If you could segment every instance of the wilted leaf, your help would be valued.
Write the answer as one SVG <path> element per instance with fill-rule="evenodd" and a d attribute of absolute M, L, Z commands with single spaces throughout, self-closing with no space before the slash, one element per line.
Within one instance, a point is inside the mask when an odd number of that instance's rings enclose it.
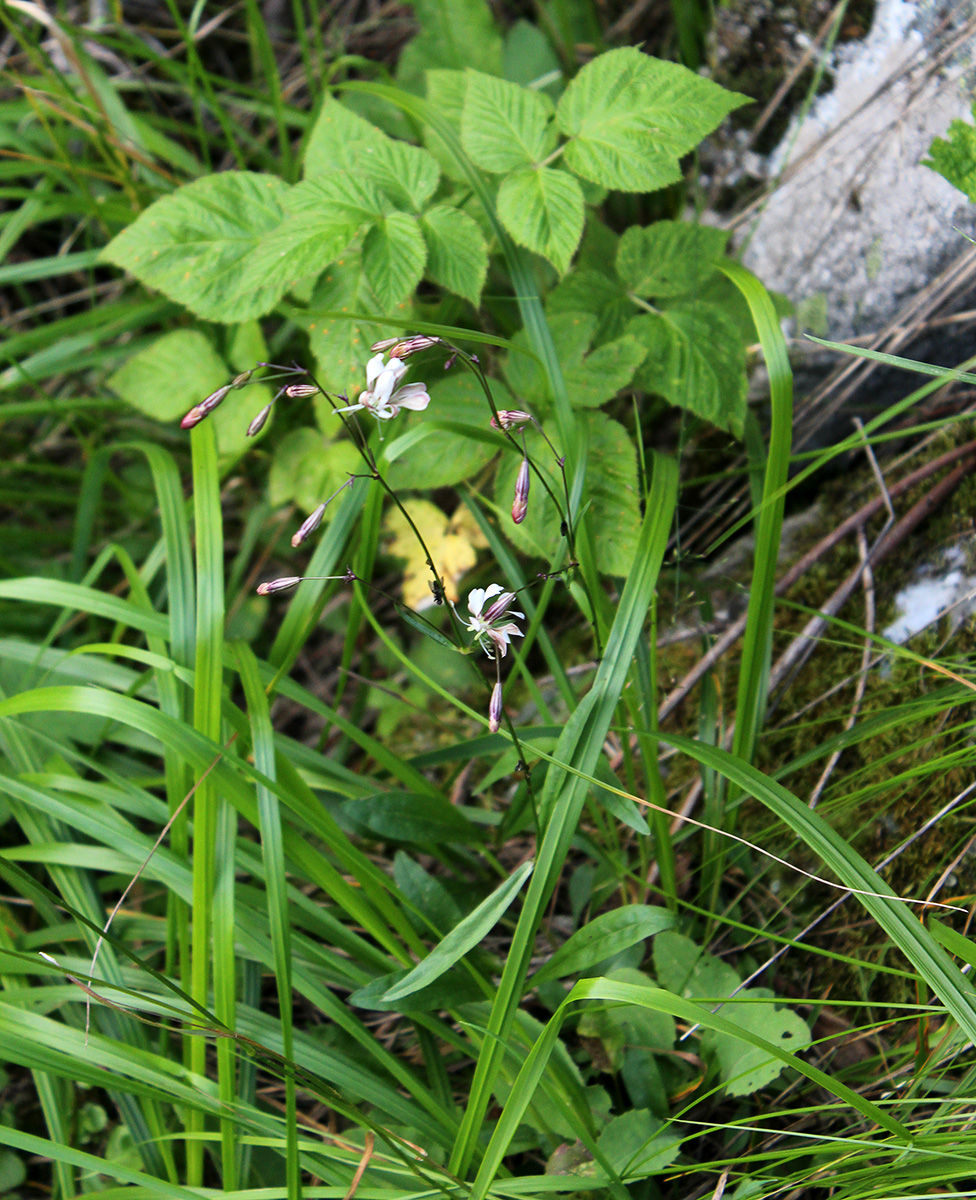
<path fill-rule="evenodd" d="M 453 602 L 459 601 L 458 581 L 477 561 L 477 549 L 485 547 L 487 543 L 468 509 L 462 504 L 450 518 L 439 508 L 429 501 L 407 499 L 404 504 L 430 552 L 448 599 Z M 393 537 L 388 552 L 406 561 L 403 585 L 403 603 L 419 611 L 434 605 L 434 597 L 430 588 L 431 578 L 424 550 L 402 512 L 394 507 L 389 513 L 384 524 L 385 531 Z"/>

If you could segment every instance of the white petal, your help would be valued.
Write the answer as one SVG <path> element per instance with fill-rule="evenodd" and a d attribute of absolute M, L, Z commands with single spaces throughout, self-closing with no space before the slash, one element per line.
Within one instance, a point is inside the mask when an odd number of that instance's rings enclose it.
<path fill-rule="evenodd" d="M 431 402 L 424 383 L 413 383 L 399 388 L 389 400 L 392 405 L 416 411 L 423 411 Z"/>
<path fill-rule="evenodd" d="M 388 403 L 392 395 L 396 383 L 397 375 L 388 369 L 384 369 L 377 379 L 374 385 L 373 391 L 380 403 L 384 404 Z"/>
<path fill-rule="evenodd" d="M 352 412 L 360 410 L 368 407 L 368 405 L 362 403 L 358 403 L 353 405 L 346 407 L 333 410 L 334 414 Z"/>
<path fill-rule="evenodd" d="M 487 593 L 485 589 L 475 588 L 469 594 L 467 602 L 469 612 L 476 617 L 480 615 L 484 606 Z"/>
<path fill-rule="evenodd" d="M 407 372 L 408 368 L 407 364 L 398 358 L 394 357 L 389 359 L 386 369 L 392 372 L 397 381 Z"/>
<path fill-rule="evenodd" d="M 397 415 L 397 410 L 389 405 L 379 405 L 372 410 L 375 417 L 384 420 L 389 420 Z"/>
<path fill-rule="evenodd" d="M 495 584 L 490 584 L 484 591 L 484 595 L 487 600 L 501 594 L 504 589 L 501 585 Z"/>
<path fill-rule="evenodd" d="M 372 389 L 377 378 L 384 369 L 384 355 L 380 352 L 368 361 L 366 369 L 367 388 Z"/>

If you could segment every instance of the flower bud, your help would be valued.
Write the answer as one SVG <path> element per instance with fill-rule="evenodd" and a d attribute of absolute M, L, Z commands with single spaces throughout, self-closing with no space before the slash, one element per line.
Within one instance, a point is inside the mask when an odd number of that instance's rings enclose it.
<path fill-rule="evenodd" d="M 225 398 L 234 385 L 229 383 L 213 392 L 201 402 L 190 410 L 181 420 L 181 429 L 191 429 L 212 412 Z"/>
<path fill-rule="evenodd" d="M 282 577 L 269 581 L 267 581 L 259 585 L 256 590 L 258 595 L 269 595 L 286 590 L 296 585 L 301 581 L 301 577 Z"/>
<path fill-rule="evenodd" d="M 526 516 L 530 484 L 530 470 L 529 461 L 527 457 L 522 461 L 516 480 L 512 510 L 512 519 L 515 524 L 521 524 Z"/>
<path fill-rule="evenodd" d="M 499 410 L 497 419 L 492 417 L 490 423 L 496 429 L 508 430 L 522 426 L 532 421 L 532 415 L 522 410 Z"/>
<path fill-rule="evenodd" d="M 292 546 L 296 548 L 300 545 L 317 529 L 320 524 L 326 509 L 326 504 L 322 503 L 308 516 L 291 539 Z"/>
<path fill-rule="evenodd" d="M 235 376 L 230 387 L 237 389 L 241 388 L 247 384 L 253 374 L 253 369 L 249 369 Z"/>
<path fill-rule="evenodd" d="M 502 713 L 502 686 L 500 681 L 495 683 L 492 692 L 489 707 L 489 728 L 490 732 L 495 733 L 500 729 Z"/>
<path fill-rule="evenodd" d="M 375 353 L 382 353 L 399 343 L 402 339 L 398 336 L 382 339 L 371 345 L 371 350 Z"/>
<path fill-rule="evenodd" d="M 402 360 L 413 354 L 417 353 L 441 343 L 441 338 L 423 335 L 415 335 L 401 340 L 391 348 L 390 357 Z"/>
<path fill-rule="evenodd" d="M 504 616 L 515 599 L 515 593 L 511 592 L 502 592 L 482 615 L 483 620 L 486 625 L 490 625 L 499 620 Z"/>
<path fill-rule="evenodd" d="M 272 411 L 272 404 L 268 404 L 253 418 L 246 432 L 248 437 L 254 437 L 259 433 L 266 423 Z"/>
<path fill-rule="evenodd" d="M 287 386 L 283 389 L 286 396 L 290 398 L 304 398 L 318 393 L 319 389 L 316 385 L 304 383 L 296 383 Z"/>

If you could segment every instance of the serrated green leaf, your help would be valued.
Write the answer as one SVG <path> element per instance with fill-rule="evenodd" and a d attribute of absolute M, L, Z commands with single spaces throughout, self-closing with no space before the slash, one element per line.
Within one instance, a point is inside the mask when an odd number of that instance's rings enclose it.
<path fill-rule="evenodd" d="M 588 458 L 587 481 L 590 504 L 587 518 L 592 527 L 598 570 L 611 575 L 626 576 L 632 564 L 640 528 L 640 513 L 635 449 L 625 428 L 598 411 L 578 414 L 588 436 Z M 508 514 L 511 507 L 519 462 L 518 455 L 502 456 L 496 475 L 495 501 L 502 513 L 501 529 L 516 546 L 527 553 L 546 558 L 552 554 L 560 539 L 560 516 L 553 502 L 533 473 L 527 515 L 522 525 L 515 525 Z M 557 496 L 563 496 L 563 482 L 550 453 L 541 438 L 529 432 L 527 436 L 530 452 Z M 558 433 L 554 420 L 544 423 L 546 433 L 559 451 Z"/>
<path fill-rule="evenodd" d="M 363 242 L 363 266 L 366 278 L 382 310 L 391 309 L 411 295 L 422 277 L 426 261 L 426 246 L 417 219 L 408 213 L 392 212 L 368 230 Z"/>
<path fill-rule="evenodd" d="M 488 267 L 488 254 L 486 242 L 476 222 L 468 214 L 448 205 L 435 205 L 421 217 L 421 226 L 427 249 L 427 274 L 434 282 L 478 306 Z"/>
<path fill-rule="evenodd" d="M 628 948 L 674 926 L 674 917 L 661 907 L 634 904 L 621 907 L 599 915 L 575 932 L 531 978 L 529 986 L 537 986 L 546 981 L 577 974 Z"/>
<path fill-rule="evenodd" d="M 436 158 L 425 149 L 383 136 L 379 143 L 366 145 L 357 156 L 357 167 L 364 179 L 373 184 L 396 206 L 419 212 L 435 192 L 439 181 L 440 172 Z"/>
<path fill-rule="evenodd" d="M 567 172 L 549 167 L 526 167 L 505 177 L 499 190 L 497 203 L 498 215 L 508 231 L 517 242 L 549 260 L 561 274 L 565 272 L 579 243 L 584 224 L 584 201 L 578 181 Z"/>
<path fill-rule="evenodd" d="M 946 180 L 965 194 L 971 201 L 976 202 L 976 126 L 960 120 L 953 120 L 949 126 L 947 138 L 935 138 L 929 148 L 929 157 L 921 163 L 942 175 Z"/>
<path fill-rule="evenodd" d="M 497 923 L 510 906 L 533 868 L 533 862 L 524 862 L 514 873 L 455 927 L 404 979 L 385 994 L 384 999 L 389 1002 L 401 999 L 426 986 L 439 977 L 479 943 Z"/>
<path fill-rule="evenodd" d="M 597 345 L 622 335 L 627 324 L 635 315 L 635 306 L 619 277 L 604 270 L 580 266 L 579 262 L 547 297 L 547 312 L 553 315 L 564 313 L 591 313 L 598 319 L 592 339 Z"/>
<path fill-rule="evenodd" d="M 745 369 L 745 347 L 735 323 L 718 307 L 702 302 L 689 301 L 676 303 L 657 313 L 637 317 L 628 326 L 628 330 L 645 348 L 647 356 L 636 377 L 636 385 L 694 413 L 718 428 L 726 429 L 741 438 L 746 408 L 747 380 Z"/>
<path fill-rule="evenodd" d="M 269 477 L 269 499 L 275 507 L 293 500 L 305 516 L 310 513 L 319 505 L 326 501 L 348 478 L 348 473 L 358 469 L 362 461 L 351 442 L 347 440 L 330 441 L 326 436 L 307 426 L 291 431 L 276 447 Z M 323 520 L 326 524 L 333 512 L 330 505 L 326 510 Z"/>
<path fill-rule="evenodd" d="M 463 70 L 435 69 L 426 71 L 425 82 L 428 102 L 436 111 L 440 119 L 450 127 L 459 140 L 461 135 L 461 123 L 467 84 L 467 73 Z M 467 177 L 453 150 L 444 144 L 443 140 L 431 126 L 425 124 L 423 130 L 424 144 L 437 160 L 446 176 L 456 181 L 467 182 Z"/>
<path fill-rule="evenodd" d="M 323 387 L 334 393 L 345 393 L 353 401 L 365 385 L 365 366 L 372 354 L 371 345 L 395 332 L 389 325 L 352 318 L 347 319 L 332 315 L 320 317 L 319 313 L 373 313 L 407 318 L 410 305 L 405 301 L 385 312 L 367 282 L 362 267 L 361 251 L 353 245 L 327 270 L 319 282 L 309 304 L 308 332 L 311 349 L 316 359 L 316 376 Z M 320 426 L 331 436 L 339 424 L 330 405 L 320 397 L 316 397 L 315 410 Z"/>
<path fill-rule="evenodd" d="M 724 255 L 729 232 L 712 227 L 680 221 L 660 221 L 648 227 L 630 226 L 620 239 L 616 263 L 618 275 L 631 291 L 642 297 L 673 297 L 696 292 L 714 272 L 715 265 Z"/>
<path fill-rule="evenodd" d="M 469 66 L 494 75 L 501 75 L 501 36 L 488 4 L 483 0 L 412 0 L 415 18 L 420 31 L 402 51 L 397 66 L 397 79 L 409 88 L 418 84 L 424 72 L 433 69 L 463 69 Z"/>
<path fill-rule="evenodd" d="M 368 121 L 351 111 L 343 102 L 327 94 L 309 134 L 304 153 L 303 173 L 305 178 L 323 177 L 340 167 L 356 167 L 356 157 L 365 146 L 376 146 L 384 141 L 384 134 Z"/>
<path fill-rule="evenodd" d="M 472 478 L 497 454 L 497 446 L 453 431 L 430 429 L 425 436 L 413 441 L 406 453 L 397 455 L 397 441 L 404 436 L 415 437 L 415 431 L 428 428 L 433 421 L 440 417 L 456 425 L 469 426 L 474 432 L 488 431 L 491 412 L 481 389 L 471 375 L 457 373 L 429 386 L 431 402 L 426 412 L 409 415 L 406 435 L 398 429 L 399 437 L 389 445 L 393 456 L 385 474 L 390 486 L 396 489 L 427 489 L 453 485 Z M 505 407 L 513 403 L 506 389 L 499 387 L 495 393 L 497 407 Z"/>
<path fill-rule="evenodd" d="M 159 291 L 205 319 L 233 324 L 269 312 L 284 293 L 284 285 L 247 283 L 249 259 L 284 219 L 285 183 L 271 175 L 230 171 L 201 178 L 156 201 L 102 250 L 101 258 L 129 271 L 146 286 Z"/>
<path fill-rule="evenodd" d="M 538 164 L 554 149 L 557 137 L 552 121 L 554 107 L 548 97 L 513 83 L 469 69 L 461 127 L 462 145 L 474 163 L 485 170 L 499 174 Z"/>
<path fill-rule="evenodd" d="M 204 335 L 198 330 L 182 329 L 163 335 L 151 345 L 135 354 L 109 378 L 108 385 L 125 401 L 154 420 L 175 423 L 192 407 L 218 388 L 228 383 L 235 372 L 227 366 Z M 230 392 L 208 420 L 214 424 L 219 454 L 224 461 L 239 455 L 248 443 L 246 430 L 252 416 L 272 398 L 265 384 L 257 383 Z M 251 358 L 248 365 L 254 367 L 256 359 Z"/>
<path fill-rule="evenodd" d="M 598 319 L 594 313 L 558 312 L 552 315 L 549 322 L 552 337 L 563 371 L 570 402 L 576 407 L 595 407 L 612 398 L 629 383 L 645 355 L 647 350 L 629 333 L 586 354 L 597 328 Z M 508 358 L 505 368 L 506 377 L 513 392 L 521 401 L 543 406 L 549 403 L 546 378 L 539 364 L 527 355 L 514 352 Z M 514 340 L 516 345 L 526 344 L 521 332 Z"/>
<path fill-rule="evenodd" d="M 599 56 L 581 70 L 559 101 L 556 120 L 560 128 L 570 139 L 563 158 L 568 167 L 593 182 L 624 191 L 654 191 L 681 178 L 678 159 L 711 132 L 730 111 L 748 101 L 677 64 L 651 58 L 635 48 L 621 48 Z"/>

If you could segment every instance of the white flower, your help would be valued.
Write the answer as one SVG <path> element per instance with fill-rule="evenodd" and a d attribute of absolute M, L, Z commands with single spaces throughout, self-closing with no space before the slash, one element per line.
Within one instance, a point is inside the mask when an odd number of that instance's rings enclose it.
<path fill-rule="evenodd" d="M 489 657 L 505 656 L 512 636 L 525 636 L 513 621 L 501 624 L 508 617 L 518 617 L 524 619 L 524 613 L 509 608 L 515 600 L 515 593 L 506 591 L 499 585 L 493 584 L 484 589 L 475 588 L 469 594 L 467 603 L 471 618 L 466 627 L 476 638 Z M 489 600 L 493 601 L 486 610 L 485 603 Z"/>
<path fill-rule="evenodd" d="M 430 399 L 425 383 L 412 383 L 396 388 L 398 382 L 406 372 L 407 366 L 402 360 L 393 357 L 384 363 L 384 354 L 380 353 L 369 360 L 366 370 L 366 388 L 360 395 L 358 403 L 335 411 L 348 412 L 367 410 L 378 419 L 387 420 L 395 417 L 401 408 L 422 411 L 428 406 Z"/>

